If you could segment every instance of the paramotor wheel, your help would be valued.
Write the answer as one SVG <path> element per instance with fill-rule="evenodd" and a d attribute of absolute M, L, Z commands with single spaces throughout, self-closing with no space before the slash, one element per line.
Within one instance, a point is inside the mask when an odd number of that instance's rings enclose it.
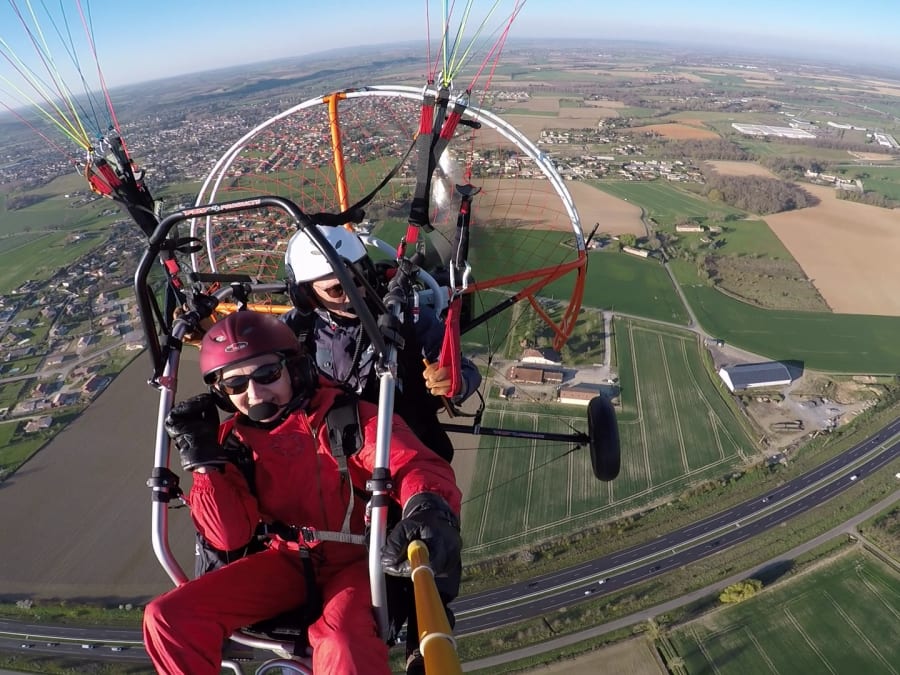
<path fill-rule="evenodd" d="M 619 435 L 615 411 L 611 401 L 603 396 L 597 396 L 590 400 L 587 414 L 590 458 L 593 472 L 597 480 L 610 481 L 616 478 L 620 471 L 621 456 Z"/>

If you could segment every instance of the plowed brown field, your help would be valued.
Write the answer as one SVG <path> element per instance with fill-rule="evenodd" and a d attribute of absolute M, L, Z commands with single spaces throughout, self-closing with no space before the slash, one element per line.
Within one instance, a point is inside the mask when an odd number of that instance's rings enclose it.
<path fill-rule="evenodd" d="M 822 202 L 814 207 L 767 216 L 765 220 L 802 267 L 834 312 L 843 313 L 900 316 L 900 241 L 900 211 L 859 204 L 837 199 L 833 189 L 821 186 L 803 185 Z"/>
<path fill-rule="evenodd" d="M 801 186 L 821 201 L 817 206 L 766 216 L 765 221 L 784 244 L 835 313 L 900 316 L 900 246 L 900 211 L 880 208 L 838 199 L 832 188 L 807 184 Z M 773 175 L 763 166 L 750 162 L 717 162 L 708 162 L 724 175 Z"/>

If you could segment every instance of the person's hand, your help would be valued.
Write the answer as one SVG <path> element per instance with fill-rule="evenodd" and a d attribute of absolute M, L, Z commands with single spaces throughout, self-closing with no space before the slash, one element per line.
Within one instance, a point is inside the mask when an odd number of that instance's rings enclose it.
<path fill-rule="evenodd" d="M 223 448 L 218 441 L 219 415 L 213 395 L 204 393 L 180 402 L 171 409 L 165 421 L 165 429 L 180 454 L 182 468 L 189 472 L 202 468 L 215 468 L 221 471 L 228 459 Z"/>
<path fill-rule="evenodd" d="M 411 497 L 404 508 L 402 520 L 390 531 L 382 551 L 382 565 L 386 573 L 397 576 L 408 576 L 411 570 L 407 555 L 407 549 L 410 542 L 419 540 L 426 544 L 429 552 L 430 565 L 436 576 L 448 577 L 457 592 L 461 573 L 461 554 L 462 542 L 459 529 L 459 520 L 442 497 L 434 493 L 422 492 Z M 455 597 L 456 592 L 448 593 Z"/>
<path fill-rule="evenodd" d="M 451 369 L 447 367 L 439 367 L 436 362 L 426 365 L 423 375 L 425 379 L 426 386 L 431 394 L 437 396 L 444 396 L 448 395 L 452 387 L 452 378 Z"/>
<path fill-rule="evenodd" d="M 206 317 L 200 320 L 196 328 L 185 333 L 182 337 L 182 342 L 186 344 L 190 344 L 198 347 L 202 341 L 203 336 L 210 327 L 214 324 L 214 320 L 210 317 Z M 174 321 L 190 311 L 185 305 L 174 308 L 173 317 Z"/>

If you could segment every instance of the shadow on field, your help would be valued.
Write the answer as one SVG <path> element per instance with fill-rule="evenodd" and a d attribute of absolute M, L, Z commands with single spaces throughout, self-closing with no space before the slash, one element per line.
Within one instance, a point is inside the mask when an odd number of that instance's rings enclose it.
<path fill-rule="evenodd" d="M 27 463 L 21 466 L 2 480 L 0 480 L 0 489 L 11 487 L 16 484 L 17 481 L 28 477 L 29 475 L 37 473 L 37 470 L 33 468 L 25 468 Z"/>
<path fill-rule="evenodd" d="M 754 576 L 766 586 L 772 584 L 791 572 L 794 568 L 795 564 L 793 560 L 778 560 L 760 569 Z"/>

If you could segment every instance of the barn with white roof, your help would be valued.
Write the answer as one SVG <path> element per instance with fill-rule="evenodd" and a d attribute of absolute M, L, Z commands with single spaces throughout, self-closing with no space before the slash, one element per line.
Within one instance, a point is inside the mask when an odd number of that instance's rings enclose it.
<path fill-rule="evenodd" d="M 771 362 L 744 364 L 720 368 L 719 375 L 731 392 L 743 391 L 748 389 L 761 388 L 771 388 L 788 385 L 792 380 L 789 370 L 782 362 Z"/>

